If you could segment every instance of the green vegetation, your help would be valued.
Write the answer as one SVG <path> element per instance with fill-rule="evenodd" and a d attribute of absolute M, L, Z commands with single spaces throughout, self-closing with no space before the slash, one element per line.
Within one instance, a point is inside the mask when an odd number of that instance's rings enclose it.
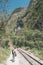
<path fill-rule="evenodd" d="M 43 47 L 42 49 L 40 48 L 39 50 L 35 48 L 34 48 L 30 50 L 32 51 L 30 52 L 32 52 L 38 57 L 43 60 Z"/>
<path fill-rule="evenodd" d="M 30 50 L 40 57 L 42 60 L 43 58 L 43 0 L 31 0 L 29 7 L 27 7 L 27 11 L 25 8 L 18 8 L 6 18 L 8 19 L 3 21 L 3 18 L 2 20 L 0 16 L 0 45 L 2 48 L 0 57 L 2 60 L 0 60 L 1 63 L 2 61 L 3 60 L 7 57 L 6 56 L 10 55 L 8 53 L 9 52 L 8 48 L 9 46 L 9 42 L 10 42 L 17 47 L 25 48 L 26 50 Z M 16 27 L 17 29 L 18 25 L 19 26 L 22 28 L 16 32 L 14 31 Z M 19 17 L 19 22 L 18 20 Z M 22 19 L 22 24 L 21 22 Z M 4 58 L 3 56 L 4 53 Z M 7 49 L 7 52 L 6 51 Z"/>
<path fill-rule="evenodd" d="M 43 48 L 38 49 L 36 48 L 32 48 L 32 49 L 28 47 L 22 47 L 22 49 L 23 49 L 34 54 L 35 56 L 41 58 L 39 59 L 43 60 Z"/>
<path fill-rule="evenodd" d="M 30 7 L 29 6 L 27 12 L 26 12 L 27 14 L 26 15 L 25 17 L 27 17 L 27 20 L 26 20 L 27 22 L 26 23 L 27 23 L 27 27 L 32 28 L 32 29 L 39 29 L 39 30 L 43 30 L 43 1 L 42 0 L 38 0 L 38 1 L 37 0 L 34 1 L 34 0 L 31 1 Z M 28 13 L 27 13 L 28 12 Z"/>
<path fill-rule="evenodd" d="M 43 32 L 41 32 L 37 30 L 28 30 L 30 31 L 26 30 L 22 30 L 22 31 L 17 32 L 15 36 L 13 36 L 12 41 L 13 39 L 13 44 L 16 44 L 17 46 L 21 45 L 19 46 L 26 46 L 32 48 L 37 48 L 38 49 L 43 48 Z"/>
<path fill-rule="evenodd" d="M 10 52 L 10 49 L 0 47 L 0 63 L 5 62 L 3 61 L 7 59 L 6 58 L 9 56 Z"/>
<path fill-rule="evenodd" d="M 30 30 L 26 29 L 22 28 L 24 29 L 22 29 L 16 33 L 14 34 L 16 35 L 11 36 L 12 41 L 15 46 L 18 47 L 22 48 L 28 51 L 30 50 L 32 52 L 41 59 L 43 60 L 43 31 L 35 30 L 28 29 Z"/>

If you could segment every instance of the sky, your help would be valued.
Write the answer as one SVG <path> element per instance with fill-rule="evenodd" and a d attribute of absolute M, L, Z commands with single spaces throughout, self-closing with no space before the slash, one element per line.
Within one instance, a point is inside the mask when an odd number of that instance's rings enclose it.
<path fill-rule="evenodd" d="M 7 12 L 10 13 L 15 9 L 19 7 L 24 7 L 29 5 L 30 1 L 31 0 L 8 0 L 7 4 L 8 8 Z M 1 9 L 1 2 L 0 4 L 0 11 Z"/>

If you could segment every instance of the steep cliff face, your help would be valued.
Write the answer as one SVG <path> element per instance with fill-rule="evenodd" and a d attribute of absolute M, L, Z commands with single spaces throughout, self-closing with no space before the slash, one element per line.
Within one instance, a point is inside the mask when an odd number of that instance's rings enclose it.
<path fill-rule="evenodd" d="M 29 8 L 28 6 L 27 12 L 26 12 L 24 17 L 26 18 L 26 21 L 27 25 L 26 23 L 27 27 L 34 29 L 35 28 L 41 30 L 43 30 L 43 1 L 41 0 L 32 0 L 30 3 Z"/>
<path fill-rule="evenodd" d="M 25 26 L 31 29 L 34 29 L 43 30 L 43 0 L 31 0 L 30 3 L 31 4 L 27 7 L 22 8 L 18 8 L 12 12 L 12 13 L 9 18 L 7 26 L 8 25 L 9 27 L 10 24 L 13 25 L 13 22 L 15 24 L 15 22 L 17 22 L 19 16 L 19 19 L 22 19 L 24 23 Z M 14 26 L 15 26 L 15 25 L 14 25 Z"/>
<path fill-rule="evenodd" d="M 9 16 L 9 17 L 7 21 L 8 21 L 6 27 L 6 33 L 10 33 L 17 25 L 16 22 L 17 24 L 18 18 L 21 19 L 21 18 L 25 13 L 27 11 L 27 7 L 22 7 L 24 8 L 18 8 L 13 11 Z"/>

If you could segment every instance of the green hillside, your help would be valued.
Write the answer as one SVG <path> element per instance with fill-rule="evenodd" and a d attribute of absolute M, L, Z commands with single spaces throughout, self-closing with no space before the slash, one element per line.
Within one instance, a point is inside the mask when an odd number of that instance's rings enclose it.
<path fill-rule="evenodd" d="M 27 19 L 26 21 L 27 25 L 26 23 L 27 27 L 34 29 L 36 29 L 43 30 L 43 1 L 41 0 L 33 0 L 30 2 L 30 6 L 28 8 L 26 13 L 24 17 L 28 18 Z"/>
<path fill-rule="evenodd" d="M 2 21 L 4 20 L 0 19 L 0 46 L 4 47 L 4 48 L 8 47 L 7 48 L 9 47 L 9 43 L 12 44 L 17 47 L 25 48 L 27 51 L 29 49 L 30 50 L 36 54 L 37 56 L 38 54 L 38 58 L 39 56 L 42 60 L 43 58 L 43 0 L 31 0 L 30 5 L 27 7 L 19 8 L 15 9 L 11 14 L 10 13 L 6 20 Z M 21 23 L 21 21 L 22 21 L 22 22 Z M 22 25 L 22 26 L 21 27 L 21 25 Z M 19 27 L 20 27 L 20 28 L 19 29 Z M 15 30 L 16 30 L 16 31 L 15 32 Z M 35 52 L 35 50 L 36 50 L 36 51 Z"/>

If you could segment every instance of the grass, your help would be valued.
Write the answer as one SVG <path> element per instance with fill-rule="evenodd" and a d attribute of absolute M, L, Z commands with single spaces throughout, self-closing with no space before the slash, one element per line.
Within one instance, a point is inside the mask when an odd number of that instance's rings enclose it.
<path fill-rule="evenodd" d="M 17 43 L 17 46 L 19 46 L 20 47 L 21 46 L 23 49 L 27 50 L 27 51 L 30 50 L 31 52 L 34 53 L 35 55 L 38 56 L 39 58 L 43 60 L 43 31 L 39 31 L 39 30 L 31 30 L 30 28 L 29 30 L 26 29 L 26 30 L 23 29 L 23 30 L 19 31 L 19 32 L 17 32 L 16 36 L 18 36 L 18 38 L 16 37 L 14 39 L 16 39 L 16 42 L 15 42 L 15 40 L 14 40 L 14 43 Z M 21 34 L 21 33 L 23 33 Z M 21 45 L 19 46 L 19 45 Z M 23 35 L 22 35 L 23 34 Z M 19 41 L 19 42 L 18 41 Z"/>
<path fill-rule="evenodd" d="M 21 47 L 27 51 L 29 51 L 33 53 L 34 55 L 38 57 L 42 60 L 43 60 L 43 48 L 37 49 L 38 48 L 34 48 L 30 49 L 29 47 Z"/>
<path fill-rule="evenodd" d="M 0 47 L 0 63 L 3 63 L 3 60 L 4 62 L 9 55 L 10 53 L 10 50 L 9 49 L 5 49 Z"/>
<path fill-rule="evenodd" d="M 42 60 L 43 60 L 43 48 L 38 50 L 39 49 L 34 48 L 30 50 L 32 51 L 32 52 Z"/>

